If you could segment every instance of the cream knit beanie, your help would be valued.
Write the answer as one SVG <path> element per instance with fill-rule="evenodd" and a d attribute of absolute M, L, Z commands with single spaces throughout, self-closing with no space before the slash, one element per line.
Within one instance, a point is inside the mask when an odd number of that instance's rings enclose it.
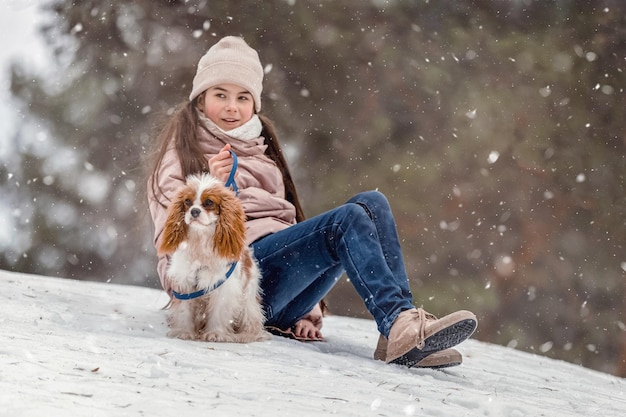
<path fill-rule="evenodd" d="M 261 100 L 262 84 L 264 72 L 257 52 L 252 48 L 240 37 L 228 36 L 223 38 L 210 48 L 204 56 L 199 60 L 197 71 L 193 81 L 192 91 L 189 97 L 190 102 L 208 88 L 219 84 L 230 83 L 243 87 L 253 96 L 256 111 L 259 112 L 261 108 Z"/>

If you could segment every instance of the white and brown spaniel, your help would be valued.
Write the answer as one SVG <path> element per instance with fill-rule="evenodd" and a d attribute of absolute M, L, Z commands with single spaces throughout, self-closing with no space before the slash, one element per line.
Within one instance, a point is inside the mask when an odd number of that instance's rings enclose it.
<path fill-rule="evenodd" d="M 245 214 L 240 202 L 234 193 L 214 177 L 208 174 L 189 176 L 184 186 L 171 203 L 159 250 L 160 254 L 170 254 L 167 278 L 173 291 L 168 317 L 169 331 L 168 336 L 177 338 L 218 342 L 234 342 L 245 343 L 269 339 L 269 335 L 264 329 L 264 315 L 260 302 L 260 272 L 249 247 L 245 244 Z"/>

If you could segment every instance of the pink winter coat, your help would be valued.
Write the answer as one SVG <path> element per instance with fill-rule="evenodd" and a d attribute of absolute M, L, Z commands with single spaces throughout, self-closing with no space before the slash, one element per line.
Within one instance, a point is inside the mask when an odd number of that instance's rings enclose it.
<path fill-rule="evenodd" d="M 228 142 L 238 158 L 238 174 L 236 181 L 239 191 L 239 198 L 242 203 L 248 219 L 246 223 L 246 241 L 250 244 L 261 237 L 284 229 L 296 223 L 296 211 L 294 206 L 286 200 L 282 174 L 274 162 L 264 154 L 266 147 L 263 136 L 252 140 L 242 140 L 223 135 L 213 135 L 203 128 L 199 128 L 200 145 L 207 160 L 219 152 Z M 167 215 L 167 206 L 184 182 L 179 161 L 172 142 L 164 156 L 161 166 L 158 185 L 162 191 L 159 201 L 155 200 L 148 185 L 149 208 L 154 225 L 154 246 L 158 249 Z M 169 292 L 170 288 L 165 276 L 168 260 L 166 256 L 159 256 L 157 270 L 163 288 Z"/>

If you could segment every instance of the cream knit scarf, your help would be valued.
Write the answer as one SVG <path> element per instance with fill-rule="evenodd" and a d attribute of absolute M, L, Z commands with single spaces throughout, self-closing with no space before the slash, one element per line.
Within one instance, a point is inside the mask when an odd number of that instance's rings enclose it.
<path fill-rule="evenodd" d="M 248 140 L 257 139 L 261 134 L 262 128 L 262 124 L 258 115 L 254 114 L 249 121 L 238 127 L 229 131 L 225 131 L 219 127 L 207 117 L 205 116 L 203 112 L 198 111 L 199 117 L 202 122 L 213 136 L 225 136 L 223 135 L 242 140 Z"/>

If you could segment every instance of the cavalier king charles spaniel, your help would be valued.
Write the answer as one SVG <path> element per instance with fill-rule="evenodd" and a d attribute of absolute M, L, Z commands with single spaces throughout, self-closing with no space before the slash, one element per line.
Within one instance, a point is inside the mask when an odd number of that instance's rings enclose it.
<path fill-rule="evenodd" d="M 171 255 L 166 277 L 173 291 L 168 319 L 169 337 L 216 342 L 233 342 L 246 343 L 269 339 L 269 334 L 264 329 L 264 315 L 260 302 L 260 271 L 250 249 L 245 242 L 245 214 L 239 199 L 216 178 L 208 174 L 189 176 L 186 182 L 170 205 L 159 253 Z"/>

